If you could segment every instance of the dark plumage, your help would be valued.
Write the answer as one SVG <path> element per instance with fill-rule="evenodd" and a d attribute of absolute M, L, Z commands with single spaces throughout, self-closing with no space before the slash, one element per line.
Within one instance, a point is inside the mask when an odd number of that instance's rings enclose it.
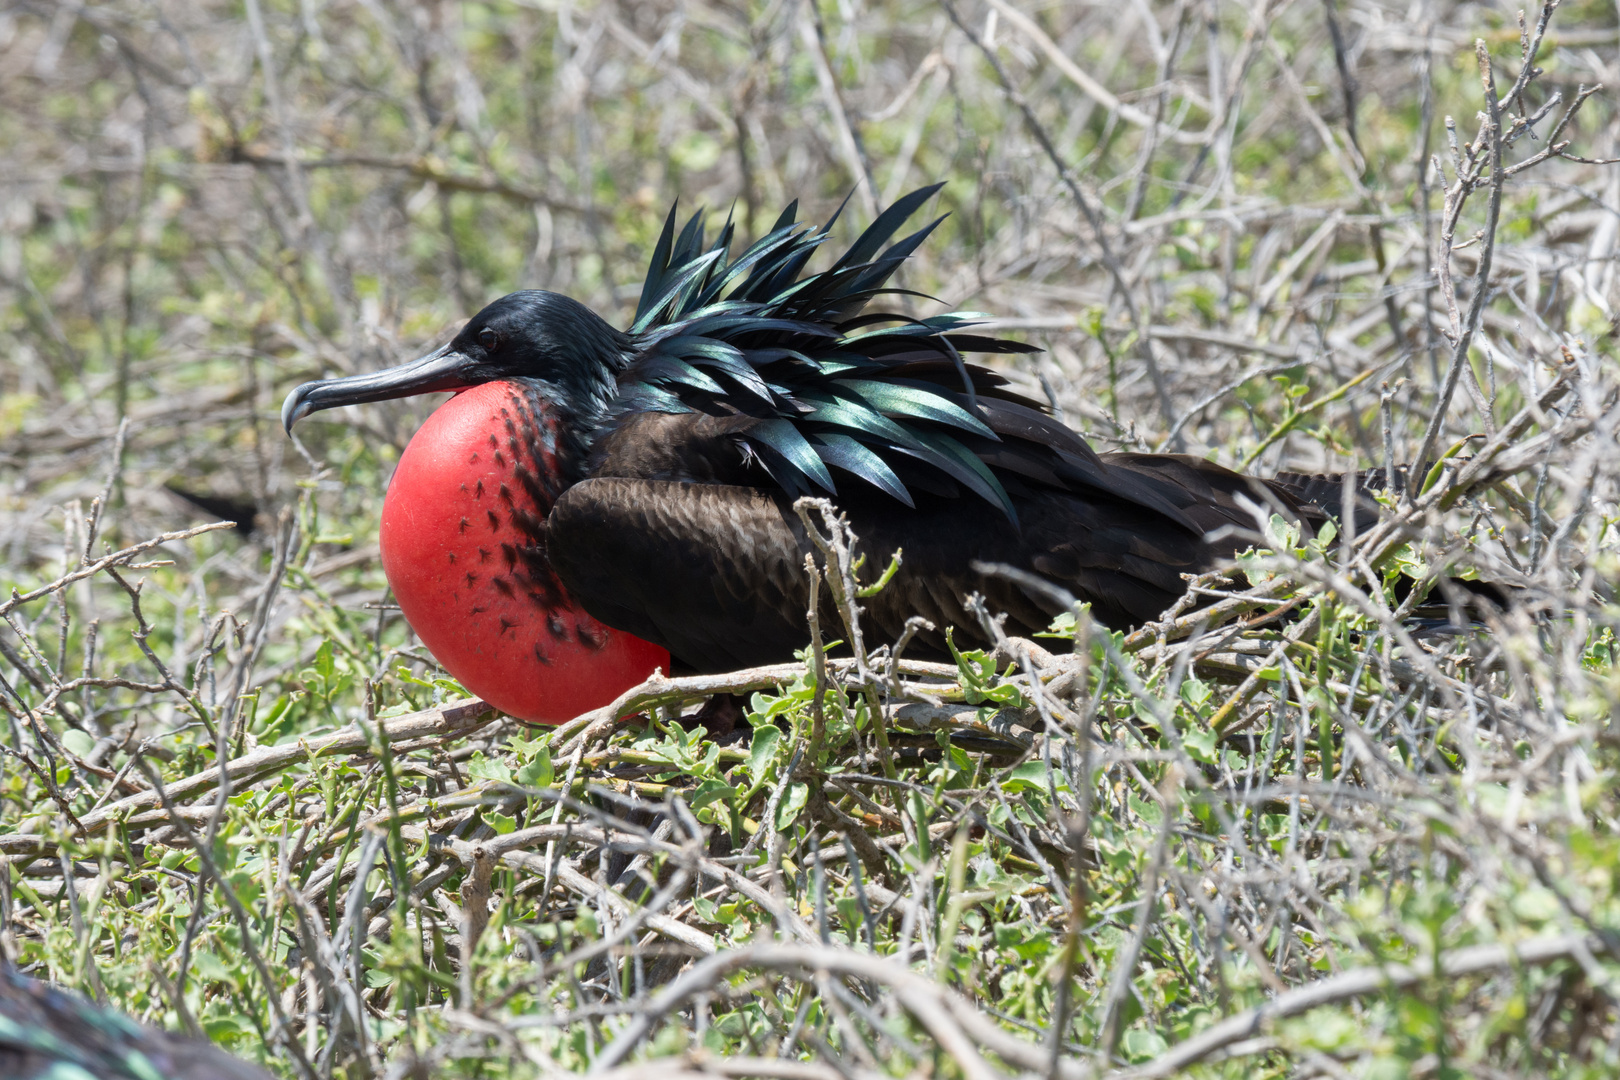
<path fill-rule="evenodd" d="M 253 499 L 192 491 L 172 481 L 164 485 L 165 489 L 193 508 L 199 510 L 213 520 L 230 521 L 237 535 L 244 540 L 250 539 L 262 529 L 262 513 L 257 503 Z"/>
<path fill-rule="evenodd" d="M 1184 591 L 1183 575 L 1208 570 L 1242 546 L 1236 536 L 1256 521 L 1244 503 L 1264 505 L 1316 525 L 1325 519 L 1309 477 L 1266 482 L 1187 456 L 1097 452 L 990 369 L 964 362 L 963 354 L 1033 352 L 1021 343 L 972 334 L 973 312 L 919 319 L 864 309 L 938 221 L 890 245 L 889 240 L 938 188 L 927 188 L 891 206 L 829 269 L 804 277 L 805 265 L 830 233 L 797 225 L 791 206 L 771 232 L 732 259 L 730 223 L 709 246 L 699 214 L 677 232 L 673 210 L 658 243 L 634 321 L 623 333 L 568 298 L 542 292 L 515 292 L 477 314 L 448 346 L 399 369 L 298 387 L 283 410 L 288 425 L 314 409 L 505 379 L 526 386 L 545 411 L 524 430 L 561 432 L 548 451 L 560 494 L 544 503 L 543 556 L 575 599 L 596 619 L 668 648 L 679 667 L 707 672 L 787 658 L 804 640 L 806 538 L 791 505 L 802 494 L 825 494 L 847 514 L 874 568 L 903 548 L 901 571 L 865 608 L 877 640 L 897 636 L 909 616 L 922 615 L 941 629 L 921 637 L 919 647 L 942 652 L 946 625 L 970 642 L 979 634 L 963 603 L 974 591 L 1009 616 L 1008 631 L 1026 633 L 1044 628 L 1055 613 L 1051 599 L 972 571 L 974 560 L 1018 565 L 1089 601 L 1101 621 L 1120 628 L 1154 618 Z"/>
<path fill-rule="evenodd" d="M 0 1077 L 12 1080 L 269 1080 L 269 1074 L 229 1055 L 208 1043 L 150 1028 L 42 982 L 27 978 L 6 967 L 0 971 Z"/>

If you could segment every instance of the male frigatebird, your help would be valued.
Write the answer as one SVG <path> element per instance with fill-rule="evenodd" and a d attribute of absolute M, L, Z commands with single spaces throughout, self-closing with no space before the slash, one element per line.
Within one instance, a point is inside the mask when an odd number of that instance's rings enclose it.
<path fill-rule="evenodd" d="M 676 671 L 714 672 L 789 659 L 806 641 L 808 540 L 791 504 L 809 492 L 833 498 L 877 567 L 903 548 L 899 574 L 863 606 L 875 640 L 893 640 L 915 614 L 939 628 L 916 639 L 920 648 L 943 651 L 946 626 L 969 642 L 980 635 L 964 604 L 975 591 L 1020 634 L 1045 629 L 1056 612 L 1052 598 L 973 571 L 975 561 L 1011 564 L 1062 586 L 1113 628 L 1153 619 L 1184 592 L 1183 574 L 1208 570 L 1241 546 L 1230 527 L 1253 529 L 1255 503 L 1319 518 L 1288 480 L 1259 481 L 1190 455 L 1094 452 L 1081 437 L 965 354 L 1033 352 L 1030 345 L 968 333 L 978 315 L 961 311 L 922 319 L 865 308 L 942 219 L 884 247 L 938 187 L 913 192 L 885 211 L 828 270 L 803 273 L 830 231 L 795 224 L 795 203 L 764 236 L 733 259 L 729 221 L 709 246 L 700 213 L 677 232 L 673 209 L 656 246 L 633 323 L 623 332 L 565 295 L 519 291 L 486 306 L 447 345 L 395 369 L 297 386 L 282 409 L 286 428 L 315 410 L 435 391 L 457 392 L 413 438 L 390 485 L 380 528 L 384 568 L 407 619 L 445 668 L 490 702 L 523 719 L 558 721 L 600 704 L 671 658 Z"/>

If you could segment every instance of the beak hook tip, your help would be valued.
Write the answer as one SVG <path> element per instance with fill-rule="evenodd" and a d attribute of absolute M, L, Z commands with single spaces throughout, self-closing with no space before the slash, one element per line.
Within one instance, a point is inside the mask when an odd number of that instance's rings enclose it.
<path fill-rule="evenodd" d="M 304 398 L 304 393 L 312 384 L 305 383 L 290 392 L 284 402 L 281 412 L 281 420 L 285 431 L 290 435 L 293 427 L 298 421 L 313 410 L 310 405 Z"/>

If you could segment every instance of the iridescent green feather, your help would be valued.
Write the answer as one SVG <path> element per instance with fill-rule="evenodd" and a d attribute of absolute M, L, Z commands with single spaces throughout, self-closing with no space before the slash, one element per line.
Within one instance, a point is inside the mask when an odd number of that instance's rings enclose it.
<path fill-rule="evenodd" d="M 731 260 L 729 220 L 713 244 L 707 244 L 702 214 L 693 215 L 679 231 L 673 207 L 657 240 L 631 333 L 640 355 L 621 381 L 620 408 L 629 411 L 732 411 L 760 418 L 743 435 L 748 451 L 790 492 L 837 490 L 829 465 L 910 506 L 914 499 L 895 469 L 902 459 L 931 468 L 1014 518 L 1012 502 L 996 474 L 971 449 L 999 439 L 979 414 L 962 353 L 1033 351 L 1021 343 L 958 333 L 980 316 L 956 311 L 922 320 L 887 312 L 861 313 L 876 296 L 901 292 L 886 285 L 896 270 L 936 228 L 942 217 L 892 244 L 892 236 L 940 189 L 937 185 L 912 192 L 884 211 L 826 271 L 804 275 L 809 259 L 828 239 L 832 221 L 818 229 L 796 223 L 797 203 L 783 213 L 770 232 Z M 951 363 L 960 377 L 930 381 L 939 371 L 918 375 L 918 360 Z"/>

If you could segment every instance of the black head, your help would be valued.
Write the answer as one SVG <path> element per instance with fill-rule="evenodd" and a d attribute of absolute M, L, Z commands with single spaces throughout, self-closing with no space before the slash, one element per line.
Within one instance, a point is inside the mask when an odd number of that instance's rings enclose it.
<path fill-rule="evenodd" d="M 550 383 L 548 395 L 562 408 L 591 413 L 605 411 L 614 393 L 617 373 L 629 362 L 629 339 L 583 305 L 561 294 L 531 290 L 511 293 L 482 309 L 448 344 L 424 356 L 394 368 L 338 379 L 306 383 L 293 390 L 284 403 L 281 417 L 288 432 L 301 417 L 323 409 L 434 392 L 456 391 L 499 379 L 526 378 Z"/>

